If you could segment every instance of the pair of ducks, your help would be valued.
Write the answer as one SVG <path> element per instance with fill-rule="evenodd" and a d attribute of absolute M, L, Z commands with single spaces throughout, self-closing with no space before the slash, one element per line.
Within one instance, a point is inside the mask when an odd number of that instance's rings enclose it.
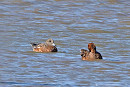
<path fill-rule="evenodd" d="M 31 43 L 33 50 L 33 51 L 38 52 L 57 52 L 58 50 L 56 47 L 55 43 L 54 45 L 54 40 L 52 39 L 48 39 L 45 43 L 41 43 L 35 44 L 37 43 Z M 98 59 L 102 59 L 102 57 L 100 53 L 96 51 L 96 45 L 95 47 L 94 43 L 89 43 L 88 46 L 88 50 L 82 49 L 81 50 L 81 54 L 82 60 L 91 60 Z"/>

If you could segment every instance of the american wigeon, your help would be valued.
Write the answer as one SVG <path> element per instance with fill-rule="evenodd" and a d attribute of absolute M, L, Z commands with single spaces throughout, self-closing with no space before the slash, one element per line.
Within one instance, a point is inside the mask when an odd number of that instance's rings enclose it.
<path fill-rule="evenodd" d="M 54 40 L 50 39 L 48 39 L 45 43 L 41 43 L 35 44 L 37 43 L 31 43 L 33 50 L 33 51 L 38 52 L 57 52 L 58 51 L 55 44 L 54 45 Z"/>
<path fill-rule="evenodd" d="M 102 59 L 102 57 L 100 53 L 96 51 L 96 46 L 94 45 L 94 43 L 90 43 L 88 44 L 88 50 L 85 50 L 85 49 L 81 49 L 81 56 L 82 56 L 82 60 L 95 60 L 95 59 Z M 89 51 L 88 50 L 89 50 Z"/>

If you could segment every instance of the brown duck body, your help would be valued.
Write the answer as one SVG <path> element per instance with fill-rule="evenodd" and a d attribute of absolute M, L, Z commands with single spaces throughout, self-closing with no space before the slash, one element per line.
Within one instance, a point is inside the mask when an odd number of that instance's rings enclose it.
<path fill-rule="evenodd" d="M 55 45 L 53 40 L 52 39 L 49 39 L 45 42 L 47 43 L 41 43 L 37 44 L 35 43 L 31 43 L 33 50 L 33 51 L 38 52 L 57 52 L 58 51 Z"/>
<path fill-rule="evenodd" d="M 81 52 L 82 60 L 89 60 L 102 59 L 102 57 L 100 53 L 96 51 L 96 45 L 95 47 L 94 43 L 89 43 L 88 46 L 89 51 L 84 49 L 81 49 Z"/>

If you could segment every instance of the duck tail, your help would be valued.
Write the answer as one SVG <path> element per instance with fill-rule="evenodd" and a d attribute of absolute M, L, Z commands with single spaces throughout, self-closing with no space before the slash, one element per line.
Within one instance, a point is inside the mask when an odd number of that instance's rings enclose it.
<path fill-rule="evenodd" d="M 34 43 L 30 43 L 33 48 L 36 48 L 38 44 Z"/>

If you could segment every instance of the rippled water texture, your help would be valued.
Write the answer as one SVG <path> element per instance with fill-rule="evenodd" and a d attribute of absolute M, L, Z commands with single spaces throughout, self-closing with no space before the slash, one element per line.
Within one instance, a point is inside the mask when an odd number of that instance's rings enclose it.
<path fill-rule="evenodd" d="M 129 87 L 130 85 L 130 7 L 130 0 L 0 0 L 0 86 L 3 87 L 22 87 L 20 86 L 29 87 L 87 87 Z M 53 38 L 58 49 L 60 51 L 56 53 L 39 53 L 33 52 L 30 43 L 33 42 L 44 42 L 49 38 Z M 103 55 L 103 60 L 93 61 L 85 61 L 81 60 L 80 49 L 87 49 L 87 44 L 90 42 L 94 42 L 97 47 L 97 50 Z"/>

